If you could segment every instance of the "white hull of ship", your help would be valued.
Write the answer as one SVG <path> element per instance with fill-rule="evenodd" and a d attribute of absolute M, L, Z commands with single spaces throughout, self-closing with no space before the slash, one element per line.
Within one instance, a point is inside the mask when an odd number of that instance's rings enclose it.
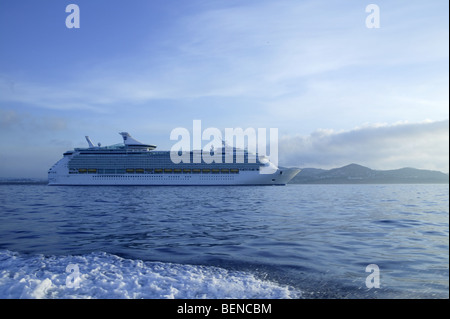
<path fill-rule="evenodd" d="M 300 170 L 295 168 L 279 169 L 274 174 L 263 174 L 258 171 L 246 171 L 242 170 L 237 173 L 220 173 L 216 174 L 212 173 L 172 173 L 150 174 L 81 174 L 77 173 L 73 174 L 69 174 L 68 165 L 68 158 L 63 158 L 50 169 L 48 176 L 49 185 L 286 185 Z"/>
<path fill-rule="evenodd" d="M 291 172 L 295 169 L 285 169 L 272 174 L 260 174 L 254 171 L 246 172 L 240 172 L 237 174 L 142 174 L 122 174 L 112 175 L 90 174 L 56 174 L 49 178 L 49 185 L 285 185 L 297 174 L 298 170 Z"/>

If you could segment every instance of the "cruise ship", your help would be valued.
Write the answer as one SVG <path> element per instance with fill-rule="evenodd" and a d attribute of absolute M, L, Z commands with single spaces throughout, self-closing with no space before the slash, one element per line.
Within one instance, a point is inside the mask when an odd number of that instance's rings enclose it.
<path fill-rule="evenodd" d="M 186 162 L 174 163 L 171 158 L 171 151 L 155 151 L 156 146 L 139 142 L 126 132 L 122 132 L 123 143 L 108 146 L 94 145 L 87 135 L 88 148 L 75 148 L 64 153 L 62 158 L 48 170 L 48 185 L 55 185 L 285 185 L 301 170 L 296 168 L 278 168 L 265 157 L 250 153 L 246 150 L 235 148 L 222 143 L 222 148 L 215 151 L 222 155 L 222 161 L 207 163 L 203 160 L 202 151 L 189 151 L 190 161 Z M 271 173 L 267 174 L 268 168 Z"/>

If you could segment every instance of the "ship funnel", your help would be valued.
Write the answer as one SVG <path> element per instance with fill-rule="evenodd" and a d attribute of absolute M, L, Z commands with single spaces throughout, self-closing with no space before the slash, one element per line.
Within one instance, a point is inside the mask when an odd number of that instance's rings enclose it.
<path fill-rule="evenodd" d="M 125 145 L 142 145 L 144 144 L 138 141 L 132 137 L 131 136 L 128 132 L 121 132 L 120 135 L 122 135 L 123 139 Z"/>
<path fill-rule="evenodd" d="M 151 149 L 155 149 L 156 147 L 155 145 L 145 144 L 142 143 L 133 138 L 128 132 L 122 132 L 118 133 L 123 137 L 123 139 L 125 146 L 134 147 L 139 147 Z"/>

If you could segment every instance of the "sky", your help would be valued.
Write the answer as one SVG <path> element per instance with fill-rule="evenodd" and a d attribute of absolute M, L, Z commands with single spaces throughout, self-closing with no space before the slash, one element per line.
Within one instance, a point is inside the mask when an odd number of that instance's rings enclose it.
<path fill-rule="evenodd" d="M 297 0 L 130 0 L 126 1 L 102 0 L 0 0 L 0 177 L 22 177 L 45 178 L 48 170 L 69 149 L 87 146 L 84 136 L 88 134 L 94 143 L 113 144 L 122 142 L 119 132 L 126 131 L 141 142 L 158 145 L 158 150 L 169 150 L 176 141 L 170 140 L 170 132 L 179 126 L 192 130 L 194 120 L 201 120 L 202 128 L 278 128 L 279 165 L 285 166 L 331 168 L 357 163 L 375 169 L 393 169 L 405 167 L 449 171 L 449 2 L 440 0 L 425 1 Z M 66 7 L 73 3 L 79 6 L 79 28 L 68 28 Z M 368 28 L 366 21 L 373 12 L 365 12 L 370 3 L 379 7 L 379 28 Z"/>

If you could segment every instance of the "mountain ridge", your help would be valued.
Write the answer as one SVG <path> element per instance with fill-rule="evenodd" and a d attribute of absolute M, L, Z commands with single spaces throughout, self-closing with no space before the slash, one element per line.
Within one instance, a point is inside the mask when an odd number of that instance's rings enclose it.
<path fill-rule="evenodd" d="M 379 183 L 383 184 L 388 183 L 449 183 L 449 175 L 438 171 L 412 168 L 406 167 L 398 169 L 384 170 L 376 170 L 354 163 L 352 163 L 344 166 L 327 170 L 315 168 L 303 168 L 301 172 L 290 181 L 291 184 L 374 184 Z"/>

